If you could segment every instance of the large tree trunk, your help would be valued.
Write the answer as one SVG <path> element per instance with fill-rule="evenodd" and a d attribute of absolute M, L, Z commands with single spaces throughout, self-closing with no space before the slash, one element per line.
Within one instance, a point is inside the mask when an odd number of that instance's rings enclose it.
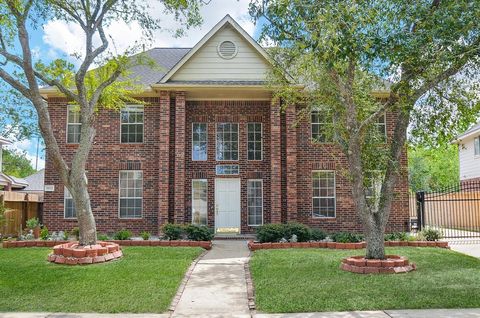
<path fill-rule="evenodd" d="M 86 183 L 82 180 L 72 180 L 73 188 L 72 196 L 74 200 L 77 217 L 79 228 L 79 241 L 80 245 L 92 245 L 96 243 L 97 238 L 96 225 L 95 221 L 91 207 L 90 197 L 88 191 Z"/>
<path fill-rule="evenodd" d="M 366 244 L 366 259 L 385 259 L 384 238 L 385 227 L 383 226 L 384 222 L 380 219 L 383 219 L 379 213 L 365 213 L 364 216 L 365 238 Z"/>

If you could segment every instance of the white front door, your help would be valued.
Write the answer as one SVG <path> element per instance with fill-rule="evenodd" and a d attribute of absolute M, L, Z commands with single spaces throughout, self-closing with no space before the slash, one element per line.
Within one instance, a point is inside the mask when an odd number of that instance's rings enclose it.
<path fill-rule="evenodd" d="M 217 233 L 231 233 L 233 232 L 240 233 L 241 216 L 240 215 L 241 208 L 240 199 L 240 179 L 218 178 L 215 181 L 215 229 Z"/>

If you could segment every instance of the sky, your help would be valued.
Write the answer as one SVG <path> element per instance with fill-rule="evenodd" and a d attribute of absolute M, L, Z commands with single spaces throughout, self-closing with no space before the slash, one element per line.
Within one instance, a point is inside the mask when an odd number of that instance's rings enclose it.
<path fill-rule="evenodd" d="M 255 25 L 248 14 L 248 7 L 250 0 L 211 0 L 209 4 L 202 7 L 201 12 L 203 23 L 200 27 L 187 30 L 183 37 L 175 38 L 170 30 L 177 29 L 178 24 L 171 15 L 166 15 L 158 5 L 152 12 L 153 17 L 160 18 L 163 29 L 156 32 L 151 43 L 146 43 L 146 48 L 157 47 L 192 47 L 218 22 L 227 14 L 231 15 L 250 35 L 257 39 L 259 35 L 259 25 Z M 78 65 L 78 60 L 73 58 L 72 54 L 82 52 L 83 44 L 82 30 L 74 24 L 56 20 L 44 21 L 42 28 L 29 30 L 32 50 L 36 58 L 46 62 L 59 58 L 64 58 Z M 126 24 L 122 22 L 113 22 L 106 31 L 111 43 L 108 49 L 114 52 L 122 52 L 129 48 L 134 42 L 142 37 L 141 28 L 136 24 Z M 26 152 L 27 157 L 35 168 L 37 148 L 37 139 L 15 141 L 9 148 L 17 149 Z M 40 146 L 41 150 L 37 168 L 41 169 L 45 166 L 44 153 L 42 146 Z"/>

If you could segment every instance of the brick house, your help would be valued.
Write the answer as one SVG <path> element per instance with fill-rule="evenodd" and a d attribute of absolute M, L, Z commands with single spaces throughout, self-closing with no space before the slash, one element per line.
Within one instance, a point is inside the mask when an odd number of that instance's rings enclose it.
<path fill-rule="evenodd" d="M 266 84 L 266 76 L 271 66 L 266 52 L 230 16 L 226 16 L 193 48 L 156 48 L 145 52 L 158 63 L 158 67 L 135 66 L 132 73 L 146 88 L 142 97 L 148 104 L 144 106 L 132 105 L 120 112 L 101 110 L 96 121 L 97 134 L 87 167 L 93 208 L 99 233 L 109 233 L 125 228 L 138 232 L 146 230 L 156 234 L 161 226 L 167 222 L 205 224 L 215 228 L 216 232 L 253 233 L 260 224 L 296 221 L 330 231 L 360 231 L 361 224 L 354 211 L 350 185 L 345 174 L 346 159 L 338 147 L 322 134 L 325 122 L 318 111 L 295 126 L 297 108 L 291 106 L 282 113 Z M 62 184 L 48 158 L 44 177 L 46 188 L 43 221 L 51 230 L 68 230 L 76 225 L 75 210 L 71 197 Z M 71 158 L 77 146 L 80 128 L 78 115 L 55 90 L 45 89 L 44 93 L 48 101 L 56 136 L 66 157 Z M 399 181 L 388 230 L 405 230 L 408 219 L 407 177 L 405 173 Z M 379 118 L 378 127 L 388 138 L 393 132 L 393 113 Z M 406 169 L 406 154 L 401 163 Z M 389 92 L 378 91 L 379 97 Z"/>

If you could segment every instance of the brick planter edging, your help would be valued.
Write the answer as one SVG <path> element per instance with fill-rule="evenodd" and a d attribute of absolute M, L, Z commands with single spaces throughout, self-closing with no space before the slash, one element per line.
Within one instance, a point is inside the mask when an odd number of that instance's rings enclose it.
<path fill-rule="evenodd" d="M 415 270 L 416 268 L 415 264 L 410 264 L 408 258 L 396 255 L 385 255 L 386 259 L 385 260 L 371 259 L 367 259 L 363 256 L 353 256 L 348 258 L 344 258 L 341 263 L 340 268 L 345 271 L 362 274 L 387 274 L 406 273 Z"/>
<path fill-rule="evenodd" d="M 318 248 L 341 249 L 361 249 L 366 247 L 366 242 L 352 243 L 323 242 L 300 242 L 292 243 L 288 242 L 266 243 L 257 243 L 253 241 L 249 241 L 248 244 L 249 249 L 253 251 L 263 249 L 274 249 L 297 248 Z M 430 247 L 449 248 L 448 243 L 443 241 L 386 241 L 384 246 L 402 246 L 425 247 Z"/>
<path fill-rule="evenodd" d="M 119 245 L 112 242 L 99 242 L 94 245 L 82 246 L 77 242 L 67 242 L 69 243 L 60 244 L 53 247 L 53 253 L 48 255 L 48 261 L 56 264 L 77 265 L 86 265 L 98 263 L 103 263 L 121 258 L 123 254 Z"/>
<path fill-rule="evenodd" d="M 209 251 L 212 247 L 212 241 L 161 241 L 121 240 L 108 240 L 104 242 L 110 242 L 115 243 L 121 246 L 152 246 L 175 247 L 201 247 Z M 53 247 L 60 244 L 73 243 L 70 241 L 4 241 L 2 246 L 5 248 L 35 247 Z"/>

